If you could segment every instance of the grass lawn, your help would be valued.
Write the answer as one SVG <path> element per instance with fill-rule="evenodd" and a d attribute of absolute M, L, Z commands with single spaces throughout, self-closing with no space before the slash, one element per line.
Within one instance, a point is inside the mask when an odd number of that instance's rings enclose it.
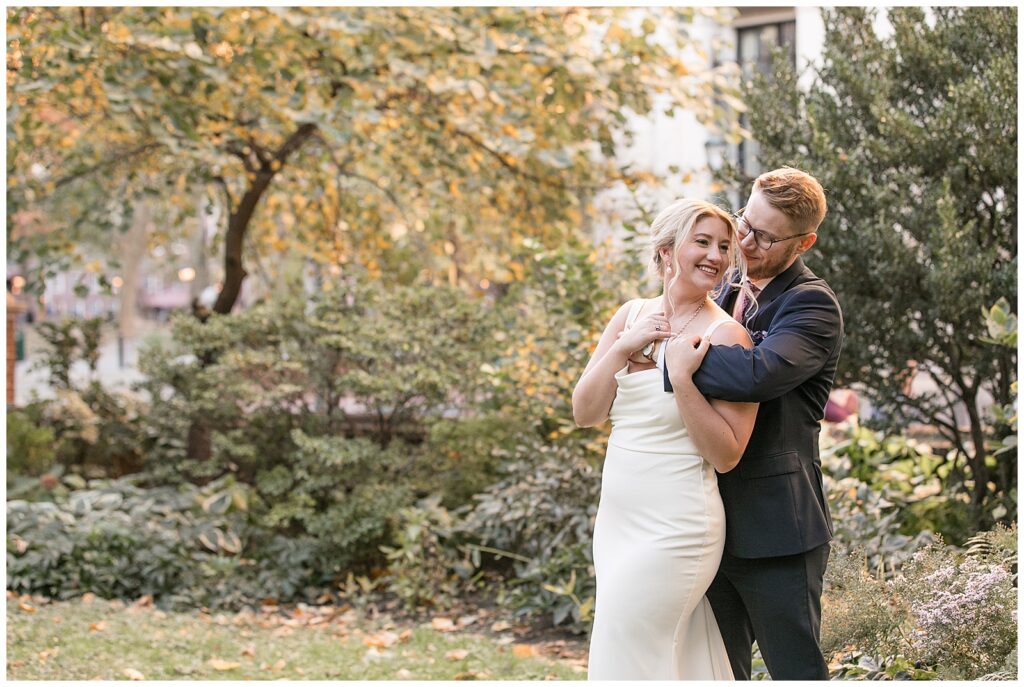
<path fill-rule="evenodd" d="M 331 607 L 263 608 L 258 612 L 223 614 L 200 612 L 163 612 L 144 599 L 133 604 L 89 597 L 61 603 L 7 593 L 7 680 L 147 679 L 233 679 L 438 680 L 471 679 L 497 680 L 586 679 L 584 640 L 528 642 L 522 638 L 529 630 L 491 617 L 486 610 L 462 617 L 434 617 L 422 622 L 367 618 L 354 609 Z"/>

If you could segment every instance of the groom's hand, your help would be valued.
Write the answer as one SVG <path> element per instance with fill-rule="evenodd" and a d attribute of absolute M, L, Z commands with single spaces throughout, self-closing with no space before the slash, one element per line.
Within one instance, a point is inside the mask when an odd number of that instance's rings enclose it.
<path fill-rule="evenodd" d="M 710 346 L 709 338 L 703 338 L 698 335 L 676 337 L 668 341 L 665 353 L 665 363 L 668 381 L 674 386 L 687 383 L 692 381 L 692 376 L 700 366 Z M 672 391 L 669 387 L 666 391 Z"/>

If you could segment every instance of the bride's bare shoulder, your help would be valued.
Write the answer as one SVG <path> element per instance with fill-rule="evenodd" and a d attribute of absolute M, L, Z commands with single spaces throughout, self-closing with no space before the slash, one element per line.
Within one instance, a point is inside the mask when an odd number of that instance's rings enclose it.
<path fill-rule="evenodd" d="M 748 348 L 753 346 L 753 343 L 748 332 L 743 325 L 730 317 L 723 317 L 716 320 L 711 327 L 709 339 L 710 343 L 714 345 L 733 345 L 738 344 Z"/>

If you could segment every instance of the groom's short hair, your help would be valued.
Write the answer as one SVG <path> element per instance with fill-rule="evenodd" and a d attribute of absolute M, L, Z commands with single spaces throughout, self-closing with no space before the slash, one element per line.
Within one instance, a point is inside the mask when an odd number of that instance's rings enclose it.
<path fill-rule="evenodd" d="M 798 232 L 815 232 L 827 213 L 827 205 L 823 188 L 816 178 L 805 172 L 791 167 L 783 167 L 762 174 L 754 181 L 753 190 L 758 192 L 774 207 L 790 218 Z"/>

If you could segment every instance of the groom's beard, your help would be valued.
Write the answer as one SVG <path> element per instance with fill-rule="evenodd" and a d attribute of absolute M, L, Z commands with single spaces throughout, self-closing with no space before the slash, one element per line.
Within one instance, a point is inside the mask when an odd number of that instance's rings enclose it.
<path fill-rule="evenodd" d="M 783 244 L 777 244 L 767 251 L 759 250 L 753 259 L 747 256 L 747 278 L 755 280 L 771 278 L 783 272 L 791 263 L 799 246 L 795 245 L 786 246 L 784 250 L 780 250 Z"/>

